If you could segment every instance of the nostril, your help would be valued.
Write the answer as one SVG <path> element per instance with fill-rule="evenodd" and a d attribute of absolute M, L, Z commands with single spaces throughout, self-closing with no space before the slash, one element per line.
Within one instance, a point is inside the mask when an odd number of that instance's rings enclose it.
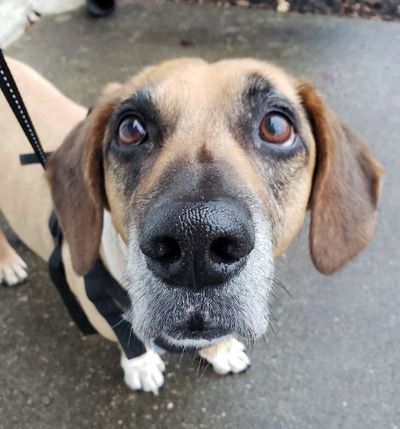
<path fill-rule="evenodd" d="M 215 262 L 220 263 L 231 264 L 236 262 L 244 256 L 241 250 L 242 245 L 235 240 L 231 238 L 227 237 L 219 237 L 212 242 L 210 246 L 209 253 L 210 258 Z"/>
<path fill-rule="evenodd" d="M 147 256 L 161 263 L 171 263 L 175 262 L 179 260 L 181 256 L 181 251 L 178 242 L 174 238 L 166 236 L 168 237 L 158 237 L 151 242 L 146 252 L 144 252 Z"/>

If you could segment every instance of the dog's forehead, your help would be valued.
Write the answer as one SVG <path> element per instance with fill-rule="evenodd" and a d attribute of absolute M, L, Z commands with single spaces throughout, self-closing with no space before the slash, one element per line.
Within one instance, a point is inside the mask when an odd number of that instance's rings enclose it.
<path fill-rule="evenodd" d="M 296 81 L 283 70 L 269 63 L 250 59 L 236 59 L 219 61 L 214 63 L 209 63 L 196 57 L 167 61 L 155 66 L 148 67 L 129 81 L 126 86 L 126 95 L 134 93 L 140 89 L 150 93 L 160 107 L 167 110 L 172 107 L 184 107 L 193 106 L 199 109 L 207 107 L 211 104 L 216 104 L 222 107 L 236 99 L 248 88 L 251 78 L 256 76 L 265 81 L 275 92 L 288 100 L 295 106 L 300 105 L 299 97 L 296 90 Z"/>

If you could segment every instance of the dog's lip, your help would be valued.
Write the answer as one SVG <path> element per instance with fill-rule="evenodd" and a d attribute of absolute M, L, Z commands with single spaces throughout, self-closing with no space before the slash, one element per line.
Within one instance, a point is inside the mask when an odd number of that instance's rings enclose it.
<path fill-rule="evenodd" d="M 179 326 L 166 331 L 167 336 L 175 340 L 208 340 L 208 341 L 225 336 L 230 333 L 228 329 L 223 327 L 208 327 L 204 329 L 200 330 L 192 330 L 185 326 Z"/>
<path fill-rule="evenodd" d="M 176 328 L 162 331 L 159 336 L 154 339 L 155 344 L 168 351 L 173 352 L 177 352 L 195 350 L 209 346 L 223 339 L 232 334 L 231 330 L 219 327 L 215 327 L 203 331 L 194 333 L 187 329 L 180 329 Z"/>

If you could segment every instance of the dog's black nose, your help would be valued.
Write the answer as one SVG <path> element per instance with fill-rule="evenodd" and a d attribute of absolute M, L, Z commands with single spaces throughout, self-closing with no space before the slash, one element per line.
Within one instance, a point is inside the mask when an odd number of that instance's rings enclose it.
<path fill-rule="evenodd" d="M 167 202 L 152 209 L 146 216 L 143 224 L 140 243 L 141 250 L 146 257 L 148 266 L 156 276 L 162 279 L 169 284 L 197 289 L 223 284 L 239 272 L 246 262 L 246 258 L 254 246 L 254 231 L 250 213 L 236 202 L 230 201 L 212 201 L 208 202 Z"/>

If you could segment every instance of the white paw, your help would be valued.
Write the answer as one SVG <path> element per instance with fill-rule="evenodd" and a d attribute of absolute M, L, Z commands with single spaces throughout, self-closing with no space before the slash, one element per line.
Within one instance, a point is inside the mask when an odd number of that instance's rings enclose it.
<path fill-rule="evenodd" d="M 9 286 L 12 286 L 20 283 L 27 278 L 27 265 L 17 253 L 11 248 L 3 259 L 0 260 L 0 282 Z"/>
<path fill-rule="evenodd" d="M 158 354 L 152 350 L 149 350 L 142 355 L 136 358 L 131 359 L 127 359 L 123 353 L 121 357 L 121 365 L 124 371 L 124 380 L 128 387 L 134 390 L 142 390 L 146 392 L 151 392 L 155 395 L 157 395 L 159 390 L 164 383 L 164 378 L 163 373 L 165 370 L 165 365 Z"/>
<path fill-rule="evenodd" d="M 239 373 L 247 369 L 250 365 L 250 360 L 246 353 L 244 344 L 233 338 L 226 341 L 199 351 L 200 356 L 211 364 L 214 370 L 217 374 L 224 375 L 230 373 Z"/>

